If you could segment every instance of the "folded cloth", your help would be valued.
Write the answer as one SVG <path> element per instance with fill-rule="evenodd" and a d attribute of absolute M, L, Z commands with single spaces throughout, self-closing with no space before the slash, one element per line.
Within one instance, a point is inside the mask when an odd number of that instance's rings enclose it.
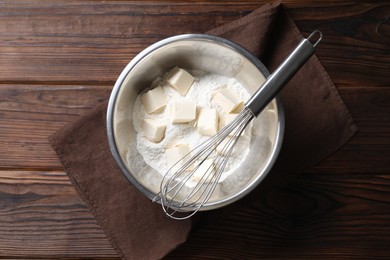
<path fill-rule="evenodd" d="M 57 153 L 71 181 L 94 215 L 119 255 L 124 259 L 153 259 L 160 258 L 185 241 L 192 227 L 192 220 L 175 221 L 166 217 L 158 204 L 153 203 L 132 186 L 123 175 L 111 155 L 107 139 L 105 120 L 107 104 L 105 101 L 87 114 L 56 132 L 48 139 Z M 314 55 L 291 80 L 281 93 L 282 99 L 285 107 L 286 121 L 285 137 L 280 155 L 273 169 L 259 187 L 253 193 L 261 193 L 296 177 L 302 169 L 313 165 L 333 152 L 350 139 L 357 130 L 349 113 L 331 80 L 316 56 Z M 210 34 L 222 36 L 241 45 L 259 57 L 271 71 L 279 64 L 303 37 L 294 23 L 284 11 L 279 2 L 272 5 L 267 4 L 244 17 L 208 32 Z M 218 210 L 200 216 L 205 217 L 218 214 Z M 256 200 L 257 196 L 247 196 L 247 198 Z"/>
<path fill-rule="evenodd" d="M 208 212 L 201 217 L 200 224 L 217 221 L 220 217 L 247 205 L 259 202 L 264 196 L 268 192 L 286 185 L 297 177 L 303 170 L 311 167 L 334 152 L 344 144 L 357 132 L 357 128 L 347 108 L 341 98 L 335 86 L 316 55 L 314 54 L 292 78 L 280 93 L 285 111 L 285 132 L 281 151 L 271 171 L 255 190 L 243 199 L 219 210 Z M 260 58 L 271 74 L 304 37 L 302 35 L 279 1 L 272 5 L 266 5 L 244 17 L 229 24 L 224 25 L 208 32 L 237 42 Z"/>

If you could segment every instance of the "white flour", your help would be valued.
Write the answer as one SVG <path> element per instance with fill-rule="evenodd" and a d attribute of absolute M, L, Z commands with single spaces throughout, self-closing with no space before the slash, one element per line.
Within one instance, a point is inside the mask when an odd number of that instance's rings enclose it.
<path fill-rule="evenodd" d="M 162 84 L 166 95 L 167 105 L 163 112 L 155 114 L 149 114 L 145 111 L 141 102 L 140 94 L 137 98 L 133 108 L 133 119 L 134 127 L 137 133 L 137 149 L 144 159 L 147 164 L 163 176 L 168 170 L 165 152 L 166 148 L 179 144 L 188 144 L 191 149 L 195 148 L 199 143 L 204 141 L 209 137 L 198 134 L 197 129 L 191 123 L 183 124 L 171 124 L 169 120 L 169 109 L 172 103 L 181 100 L 191 100 L 197 102 L 197 111 L 201 108 L 213 108 L 217 109 L 218 113 L 222 113 L 221 109 L 211 102 L 212 93 L 221 88 L 227 88 L 237 95 L 241 100 L 245 101 L 249 99 L 250 95 L 246 89 L 236 79 L 214 74 L 197 71 L 191 71 L 191 73 L 196 79 L 185 97 L 182 96 L 168 85 Z M 220 181 L 224 179 L 238 167 L 249 151 L 250 131 L 245 131 L 245 134 L 240 139 Z M 144 118 L 148 118 L 158 120 L 166 125 L 165 138 L 159 143 L 154 143 L 145 138 L 142 131 L 142 122 Z M 161 83 L 162 79 L 158 79 L 154 85 Z"/>

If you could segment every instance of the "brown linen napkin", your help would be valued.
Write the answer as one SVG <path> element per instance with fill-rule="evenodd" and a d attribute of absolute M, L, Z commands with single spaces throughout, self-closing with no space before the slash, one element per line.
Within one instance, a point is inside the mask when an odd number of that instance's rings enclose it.
<path fill-rule="evenodd" d="M 106 135 L 105 118 L 107 104 L 105 101 L 85 116 L 61 129 L 49 138 L 77 191 L 87 204 L 118 253 L 124 259 L 154 259 L 162 257 L 181 243 L 185 241 L 191 228 L 191 220 L 183 221 L 172 221 L 164 215 L 159 205 L 148 200 L 129 183 L 120 171 L 111 155 Z M 337 92 L 336 88 L 317 58 L 314 55 L 281 93 L 286 113 L 286 133 L 280 156 L 274 168 L 260 186 L 245 200 L 256 198 L 258 194 L 295 177 L 301 169 L 311 166 L 333 152 L 350 139 L 357 129 L 348 111 Z M 295 46 L 302 36 L 290 18 L 281 10 L 281 6 L 279 2 L 272 5 L 265 5 L 246 16 L 209 32 L 233 40 L 261 58 L 271 71 Z M 218 214 L 218 210 L 200 216 L 204 218 L 214 214 Z"/>
<path fill-rule="evenodd" d="M 305 169 L 311 167 L 334 152 L 344 144 L 357 132 L 357 128 L 347 108 L 341 98 L 335 86 L 316 55 L 314 54 L 294 76 L 280 93 L 285 111 L 285 131 L 283 143 L 279 156 L 271 171 L 258 187 L 247 196 L 239 201 L 221 209 L 204 213 L 200 220 L 200 224 L 218 221 L 221 216 L 225 216 L 234 211 L 249 204 L 258 203 L 264 196 L 268 192 L 286 185 L 293 180 Z M 259 57 L 271 74 L 298 44 L 304 38 L 291 18 L 287 14 L 280 2 L 276 2 L 272 5 L 267 5 L 238 20 L 208 32 L 237 42 Z M 322 48 L 320 43 L 318 48 Z"/>

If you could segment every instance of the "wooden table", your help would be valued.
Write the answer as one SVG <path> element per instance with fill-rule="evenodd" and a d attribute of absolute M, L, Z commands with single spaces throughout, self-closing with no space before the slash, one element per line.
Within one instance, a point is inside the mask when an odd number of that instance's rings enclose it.
<path fill-rule="evenodd" d="M 176 34 L 205 31 L 243 16 L 262 5 L 265 1 L 195 2 L 184 2 L 70 1 L 22 1 L 0 0 L 0 258 L 118 258 L 101 229 L 70 183 L 57 157 L 49 145 L 47 137 L 60 128 L 107 98 L 117 77 L 128 61 L 144 48 L 160 39 Z M 197 229 L 186 243 L 173 252 L 169 258 L 232 258 L 236 259 L 261 258 L 335 258 L 370 259 L 383 257 L 390 258 L 390 8 L 388 1 L 347 2 L 341 1 L 307 1 L 289 0 L 284 2 L 288 12 L 305 35 L 316 28 L 324 32 L 325 38 L 317 54 L 336 85 L 360 130 L 352 140 L 333 155 L 307 171 L 298 179 L 283 189 L 274 191 L 258 205 L 236 213 L 217 224 Z"/>

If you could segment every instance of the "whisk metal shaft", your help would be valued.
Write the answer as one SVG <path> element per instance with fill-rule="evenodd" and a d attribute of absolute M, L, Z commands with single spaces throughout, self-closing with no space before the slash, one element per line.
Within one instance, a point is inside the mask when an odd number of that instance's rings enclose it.
<path fill-rule="evenodd" d="M 287 82 L 299 69 L 314 52 L 316 45 L 322 40 L 322 34 L 318 31 L 314 31 L 307 39 L 303 39 L 296 48 L 272 74 L 267 79 L 255 94 L 249 99 L 244 108 L 233 121 L 207 140 L 199 145 L 175 164 L 165 175 L 160 185 L 160 193 L 155 197 L 154 201 L 159 200 L 165 213 L 171 218 L 180 220 L 190 218 L 209 201 L 222 175 L 235 146 L 244 130 L 253 118 L 259 115 L 262 110 L 267 106 Z M 313 44 L 309 40 L 318 35 L 317 41 Z M 191 212 L 187 214 L 176 216 L 180 212 Z M 216 153 L 217 148 L 221 151 Z"/>
<path fill-rule="evenodd" d="M 247 101 L 246 105 L 257 117 L 260 113 L 269 103 L 280 91 L 291 78 L 302 66 L 311 56 L 315 52 L 315 47 L 322 39 L 322 33 L 316 29 L 307 39 L 303 39 L 298 45 L 270 76 L 267 79 L 254 95 Z M 318 34 L 319 39 L 313 44 L 309 41 Z"/>

